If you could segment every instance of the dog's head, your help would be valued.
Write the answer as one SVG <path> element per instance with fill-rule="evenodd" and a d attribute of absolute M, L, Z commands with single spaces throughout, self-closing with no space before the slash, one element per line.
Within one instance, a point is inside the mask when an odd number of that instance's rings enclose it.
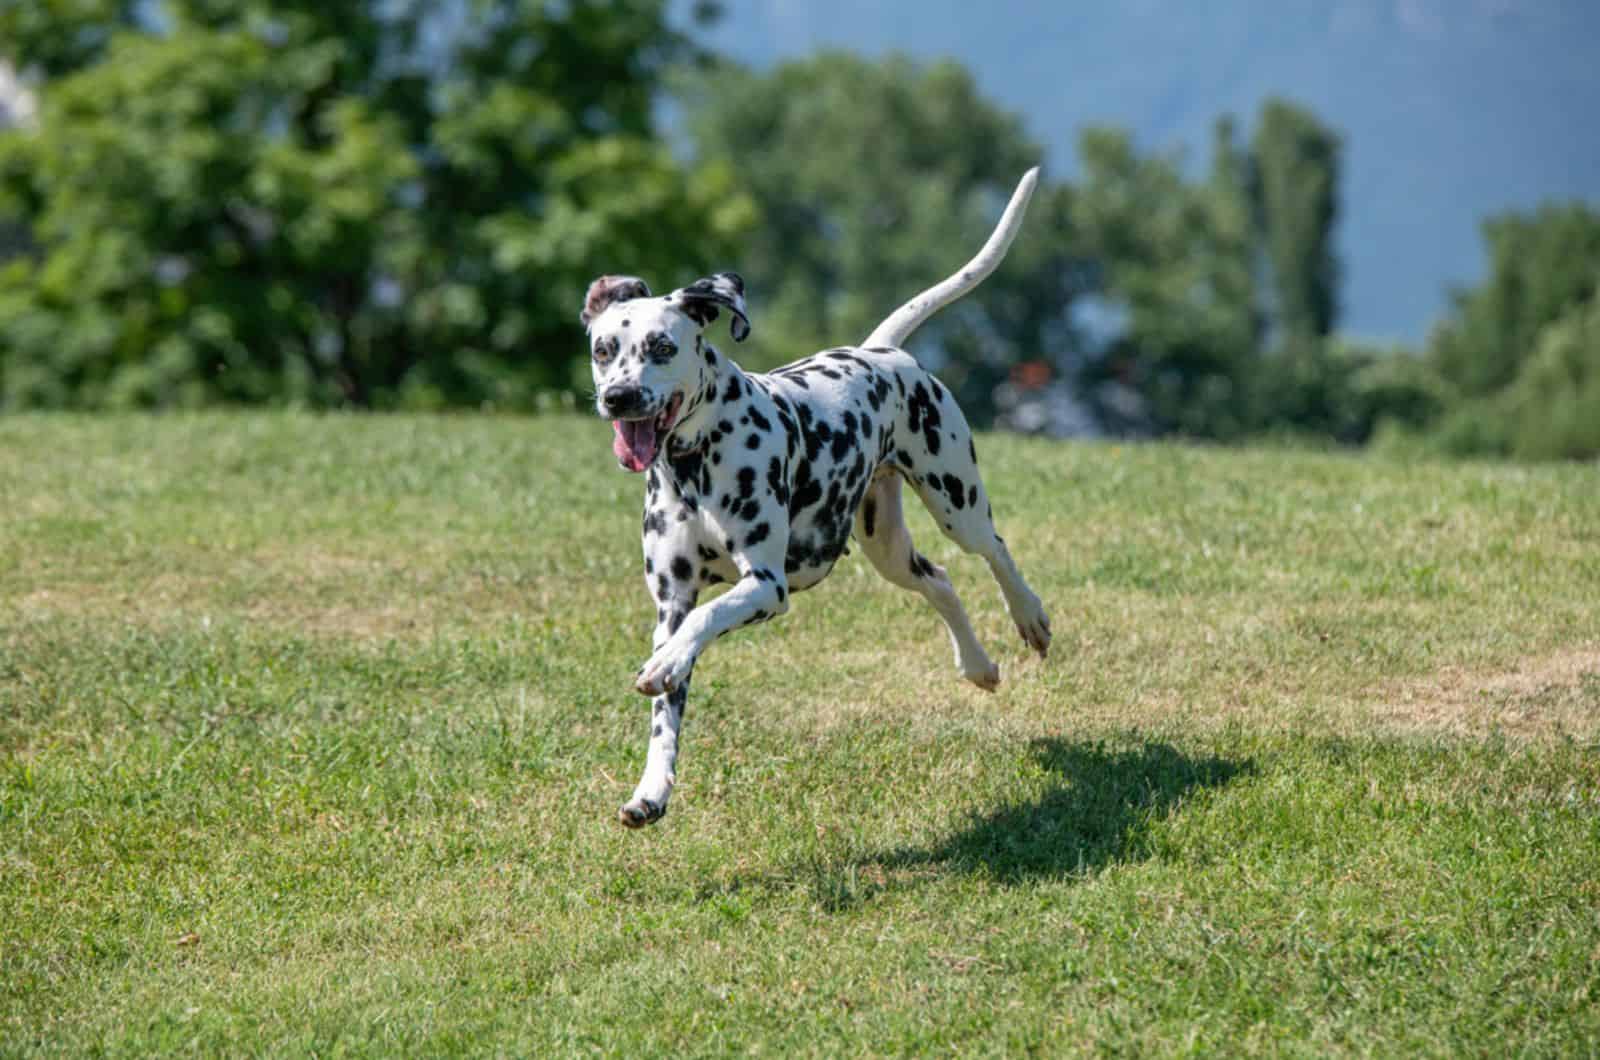
<path fill-rule="evenodd" d="M 635 277 L 601 276 L 589 286 L 580 318 L 588 330 L 598 414 L 613 421 L 615 432 L 614 450 L 623 468 L 641 472 L 651 464 L 674 427 L 707 382 L 709 355 L 704 352 L 701 333 L 725 308 L 732 314 L 731 331 L 735 341 L 742 341 L 751 330 L 743 301 L 743 280 L 736 274 L 723 271 L 661 297 L 652 297 L 645 282 Z"/>

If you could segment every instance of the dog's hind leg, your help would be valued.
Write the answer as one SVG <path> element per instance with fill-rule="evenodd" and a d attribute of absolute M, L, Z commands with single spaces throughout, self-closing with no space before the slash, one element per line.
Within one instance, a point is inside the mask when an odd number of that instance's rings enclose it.
<path fill-rule="evenodd" d="M 978 641 L 959 598 L 944 569 L 917 553 L 904 518 L 900 477 L 891 473 L 882 475 L 871 484 L 855 518 L 855 536 L 872 565 L 891 583 L 923 595 L 946 622 L 958 665 L 965 678 L 984 690 L 993 690 L 1000 681 L 999 670 Z"/>
<path fill-rule="evenodd" d="M 1041 601 L 1025 581 L 993 523 L 991 505 L 978 470 L 971 431 L 950 393 L 926 376 L 909 388 L 911 396 L 906 430 L 899 435 L 904 444 L 896 450 L 894 465 L 911 483 L 943 533 L 964 550 L 984 557 L 1002 592 L 1008 612 L 1026 644 L 1045 658 L 1051 639 L 1050 623 Z"/>
<path fill-rule="evenodd" d="M 961 480 L 968 483 L 970 502 L 963 498 L 964 507 L 958 510 L 952 502 L 953 488 L 935 489 L 932 477 L 919 477 L 914 480 L 920 498 L 944 533 L 964 550 L 984 557 L 1001 590 L 1007 610 L 1023 640 L 1043 658 L 1047 655 L 1052 636 L 1048 617 L 1040 599 L 1027 584 L 1003 540 L 995 530 L 989 512 L 989 502 L 974 467 Z"/>

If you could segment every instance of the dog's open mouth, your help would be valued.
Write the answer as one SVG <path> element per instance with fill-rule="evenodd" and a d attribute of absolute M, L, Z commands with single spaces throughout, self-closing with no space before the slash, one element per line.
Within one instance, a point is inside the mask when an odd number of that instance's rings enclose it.
<path fill-rule="evenodd" d="M 613 448 L 621 466 L 633 472 L 642 472 L 652 463 L 659 451 L 661 443 L 674 424 L 682 403 L 682 393 L 675 393 L 663 411 L 652 417 L 630 420 L 613 420 L 615 435 Z"/>

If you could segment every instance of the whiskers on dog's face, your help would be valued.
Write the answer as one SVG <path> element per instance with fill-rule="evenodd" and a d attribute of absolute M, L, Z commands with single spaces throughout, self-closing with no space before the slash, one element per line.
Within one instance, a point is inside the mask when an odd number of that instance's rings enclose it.
<path fill-rule="evenodd" d="M 646 283 L 634 277 L 603 276 L 591 283 L 580 318 L 589 331 L 592 374 L 595 386 L 597 414 L 613 421 L 615 436 L 613 448 L 622 467 L 639 472 L 648 467 L 683 414 L 684 408 L 706 383 L 709 361 L 700 335 L 704 327 L 718 317 L 718 305 L 734 313 L 733 335 L 741 340 L 749 329 L 742 298 L 743 282 L 733 273 L 720 273 L 661 298 L 651 297 Z"/>

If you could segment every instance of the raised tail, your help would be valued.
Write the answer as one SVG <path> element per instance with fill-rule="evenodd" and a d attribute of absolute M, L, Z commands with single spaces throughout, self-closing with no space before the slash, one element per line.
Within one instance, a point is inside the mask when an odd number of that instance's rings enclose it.
<path fill-rule="evenodd" d="M 902 305 L 883 321 L 862 343 L 862 347 L 901 347 L 912 332 L 936 312 L 969 292 L 991 273 L 1005 256 L 1020 227 L 1025 211 L 1037 184 L 1039 168 L 1035 167 L 1024 174 L 996 228 L 979 253 L 960 270 L 940 283 L 924 291 Z"/>

